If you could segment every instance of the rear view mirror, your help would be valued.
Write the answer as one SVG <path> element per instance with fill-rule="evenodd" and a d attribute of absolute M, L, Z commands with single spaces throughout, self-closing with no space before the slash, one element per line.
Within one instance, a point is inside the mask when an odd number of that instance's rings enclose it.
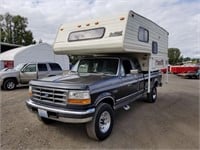
<path fill-rule="evenodd" d="M 133 74 L 138 74 L 138 69 L 134 69 L 130 70 L 130 73 Z"/>

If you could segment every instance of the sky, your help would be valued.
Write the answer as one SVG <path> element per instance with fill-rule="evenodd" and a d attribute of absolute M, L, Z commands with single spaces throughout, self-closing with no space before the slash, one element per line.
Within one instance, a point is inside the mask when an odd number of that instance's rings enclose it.
<path fill-rule="evenodd" d="M 118 14 L 122 12 L 128 12 L 130 9 L 137 13 L 150 19 L 167 30 L 169 33 L 169 48 L 173 47 L 181 49 L 181 54 L 185 57 L 200 58 L 200 0 L 16 0 L 18 1 L 10 0 L 0 0 L 0 14 L 3 14 L 7 12 L 11 13 L 13 15 L 20 15 L 28 18 L 28 27 L 33 33 L 33 35 L 36 41 L 41 40 L 50 44 L 53 44 L 58 29 L 61 24 L 71 22 L 100 17 Z"/>

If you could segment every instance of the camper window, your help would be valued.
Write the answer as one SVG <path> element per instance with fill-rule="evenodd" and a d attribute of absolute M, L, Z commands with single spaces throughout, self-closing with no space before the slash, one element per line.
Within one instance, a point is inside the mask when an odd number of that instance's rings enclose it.
<path fill-rule="evenodd" d="M 75 41 L 88 40 L 101 38 L 103 37 L 105 32 L 105 28 L 101 27 L 103 28 L 98 28 L 86 30 L 72 32 L 69 34 L 68 41 L 71 42 Z"/>
<path fill-rule="evenodd" d="M 153 41 L 152 44 L 152 52 L 153 54 L 157 54 L 158 52 L 158 46 L 157 42 Z"/>
<path fill-rule="evenodd" d="M 142 27 L 139 27 L 138 34 L 138 40 L 142 42 L 148 42 L 149 40 L 149 31 L 146 29 Z"/>

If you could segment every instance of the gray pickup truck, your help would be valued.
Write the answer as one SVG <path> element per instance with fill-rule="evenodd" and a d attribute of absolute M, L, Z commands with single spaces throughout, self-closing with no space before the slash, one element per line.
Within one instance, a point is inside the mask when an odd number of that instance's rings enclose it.
<path fill-rule="evenodd" d="M 90 137 L 97 140 L 103 140 L 111 134 L 114 122 L 114 111 L 120 108 L 128 109 L 130 103 L 145 95 L 148 95 L 146 101 L 153 103 L 157 100 L 157 86 L 161 86 L 161 73 L 158 71 L 151 72 L 151 85 L 150 93 L 147 94 L 148 88 L 148 72 L 141 71 L 140 66 L 137 59 L 133 58 L 118 56 L 91 56 L 89 57 L 82 58 L 73 66 L 72 71 L 64 75 L 34 80 L 30 82 L 29 90 L 30 98 L 26 102 L 27 107 L 38 116 L 39 120 L 46 124 L 50 123 L 54 120 L 69 123 L 86 123 L 86 129 L 89 136 Z"/>
<path fill-rule="evenodd" d="M 52 76 L 58 75 L 63 73 L 62 69 L 59 64 L 51 62 L 45 63 L 33 63 L 21 64 L 17 65 L 14 69 L 6 69 L 6 68 L 1 71 L 0 72 L 0 84 L 1 88 L 7 90 L 11 90 L 15 89 L 17 85 L 24 85 L 28 84 L 30 80 L 42 78 Z"/>

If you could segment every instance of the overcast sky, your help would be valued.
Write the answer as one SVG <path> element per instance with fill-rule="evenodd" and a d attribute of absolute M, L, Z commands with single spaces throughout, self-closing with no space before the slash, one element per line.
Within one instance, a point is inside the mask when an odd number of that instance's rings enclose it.
<path fill-rule="evenodd" d="M 57 30 L 60 25 L 64 23 L 91 18 L 102 16 L 106 16 L 112 14 L 117 14 L 121 12 L 125 12 L 129 10 L 132 10 L 150 19 L 166 29 L 169 33 L 169 47 L 174 47 L 179 48 L 184 56 L 195 57 L 200 57 L 200 0 L 16 0 L 18 1 L 10 0 L 0 0 L 0 14 L 5 14 L 3 13 L 8 12 L 14 15 L 20 15 L 28 18 L 29 23 L 28 27 L 33 33 L 34 37 L 38 42 L 40 38 L 45 42 L 52 44 L 56 35 Z"/>

